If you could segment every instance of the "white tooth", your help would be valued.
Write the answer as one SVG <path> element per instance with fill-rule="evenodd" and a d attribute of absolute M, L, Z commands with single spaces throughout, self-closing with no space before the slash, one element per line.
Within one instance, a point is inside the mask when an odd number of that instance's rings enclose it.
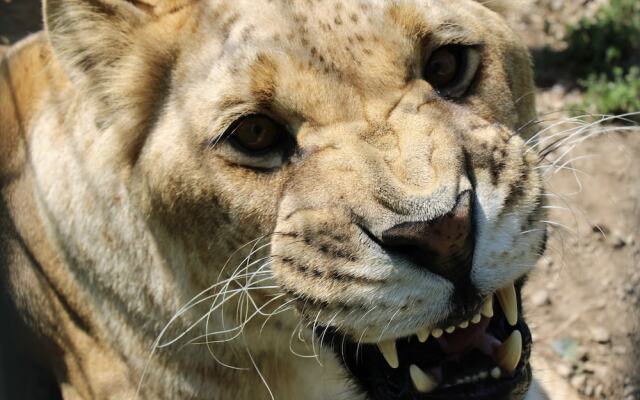
<path fill-rule="evenodd" d="M 487 371 L 483 371 L 481 372 L 480 372 L 478 376 L 479 376 L 479 379 L 486 379 L 488 377 L 488 373 Z"/>
<path fill-rule="evenodd" d="M 455 326 L 451 326 L 447 328 L 444 330 L 448 333 L 453 333 L 455 330 L 456 329 Z"/>
<path fill-rule="evenodd" d="M 438 338 L 442 336 L 443 334 L 443 333 L 442 329 L 436 328 L 431 333 L 431 334 L 434 338 Z"/>
<path fill-rule="evenodd" d="M 500 378 L 501 374 L 501 371 L 499 367 L 494 367 L 490 372 L 491 377 L 495 379 L 496 379 Z"/>
<path fill-rule="evenodd" d="M 493 317 L 494 313 L 493 312 L 493 296 L 489 296 L 485 301 L 483 305 L 481 310 L 481 314 L 487 318 L 489 318 Z"/>
<path fill-rule="evenodd" d="M 515 289 L 513 283 L 507 287 L 497 290 L 496 294 L 503 311 L 508 322 L 511 326 L 515 326 L 517 322 L 518 318 L 518 313 L 516 295 Z"/>
<path fill-rule="evenodd" d="M 494 351 L 495 358 L 499 366 L 508 373 L 510 374 L 514 372 L 520 360 L 522 352 L 522 335 L 517 329 Z"/>
<path fill-rule="evenodd" d="M 378 347 L 388 364 L 394 369 L 399 367 L 399 362 L 398 355 L 396 347 L 396 343 L 395 340 L 389 340 L 378 343 Z"/>
<path fill-rule="evenodd" d="M 429 331 L 423 328 L 420 328 L 416 333 L 417 336 L 420 342 L 423 343 L 427 340 L 430 334 Z"/>
<path fill-rule="evenodd" d="M 481 319 L 481 314 L 477 314 L 473 316 L 471 320 L 472 323 L 475 324 L 479 323 Z"/>
<path fill-rule="evenodd" d="M 469 326 L 469 322 L 467 321 L 463 321 L 465 322 L 460 323 L 458 326 L 463 329 L 465 329 Z"/>
<path fill-rule="evenodd" d="M 410 375 L 413 383 L 417 391 L 424 393 L 428 393 L 434 390 L 438 385 L 438 384 L 434 377 L 431 376 L 423 371 L 416 365 L 412 364 L 409 369 Z"/>

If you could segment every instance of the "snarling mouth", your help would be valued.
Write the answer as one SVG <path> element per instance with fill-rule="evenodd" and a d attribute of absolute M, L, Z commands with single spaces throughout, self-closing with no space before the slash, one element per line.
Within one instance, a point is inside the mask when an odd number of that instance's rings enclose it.
<path fill-rule="evenodd" d="M 454 324 L 428 329 L 418 329 L 415 335 L 373 344 L 358 344 L 334 330 L 325 335 L 325 343 L 331 346 L 340 357 L 359 385 L 371 399 L 379 400 L 406 399 L 434 400 L 447 399 L 489 399 L 493 400 L 519 398 L 515 393 L 524 393 L 530 381 L 530 369 L 528 363 L 531 344 L 530 332 L 524 320 L 519 317 L 518 296 L 514 286 L 510 285 L 487 298 L 481 307 L 469 319 L 461 319 Z"/>

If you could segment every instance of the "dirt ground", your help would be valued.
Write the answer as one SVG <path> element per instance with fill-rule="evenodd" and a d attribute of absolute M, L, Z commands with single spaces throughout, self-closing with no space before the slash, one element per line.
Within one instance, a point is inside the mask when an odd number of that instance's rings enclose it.
<path fill-rule="evenodd" d="M 525 305 L 535 341 L 534 365 L 538 378 L 553 400 L 590 399 L 640 400 L 640 222 L 640 129 L 612 131 L 612 125 L 605 125 L 601 134 L 578 145 L 552 167 L 550 163 L 540 164 L 546 175 L 549 210 L 550 238 L 548 248 L 525 289 Z M 564 24 L 591 13 L 606 0 L 536 0 L 523 14 L 512 19 L 512 24 L 535 53 L 544 46 L 562 50 Z M 568 103 L 581 97 L 572 84 L 554 76 L 563 76 L 555 71 L 539 74 L 538 104 L 543 126 L 548 126 L 568 117 L 563 111 Z M 0 0 L 0 44 L 11 43 L 28 33 L 39 30 L 39 2 L 32 0 Z M 545 136 L 578 126 L 566 123 L 548 131 Z M 568 147 L 564 146 L 548 158 L 556 161 Z M 539 70 L 545 69 L 538 61 Z M 565 165 L 570 158 L 575 160 Z"/>

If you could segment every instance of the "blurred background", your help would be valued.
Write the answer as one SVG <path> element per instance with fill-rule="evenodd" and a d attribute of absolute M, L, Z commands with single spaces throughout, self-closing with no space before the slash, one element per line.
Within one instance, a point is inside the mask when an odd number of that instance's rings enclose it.
<path fill-rule="evenodd" d="M 531 143 L 544 155 L 539 167 L 545 176 L 550 212 L 548 222 L 551 235 L 548 248 L 531 277 L 525 291 L 525 305 L 535 341 L 534 367 L 541 382 L 554 400 L 591 399 L 640 400 L 640 127 L 640 96 L 640 0 L 534 0 L 517 15 L 509 16 L 510 23 L 530 48 L 535 63 L 539 119 L 530 124 L 538 133 Z M 0 0 L 0 45 L 9 45 L 30 33 L 41 29 L 40 0 Z"/>

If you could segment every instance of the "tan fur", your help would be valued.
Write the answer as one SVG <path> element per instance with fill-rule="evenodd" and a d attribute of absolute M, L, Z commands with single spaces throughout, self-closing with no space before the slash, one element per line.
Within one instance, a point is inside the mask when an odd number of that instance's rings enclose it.
<path fill-rule="evenodd" d="M 253 255 L 251 261 L 270 254 L 271 287 L 248 292 L 259 307 L 281 292 L 308 299 L 298 308 L 307 321 L 338 327 L 346 334 L 368 341 L 408 334 L 447 315 L 450 287 L 403 264 L 392 264 L 363 244 L 363 236 L 354 223 L 353 214 L 375 234 L 402 221 L 431 218 L 451 208 L 457 192 L 474 183 L 482 211 L 474 283 L 486 294 L 526 274 L 535 260 L 542 235 L 541 181 L 534 169 L 536 157 L 513 132 L 535 116 L 529 54 L 498 14 L 470 0 L 308 2 L 304 1 L 48 0 L 45 6 L 46 32 L 29 37 L 4 54 L 0 67 L 0 245 L 5 252 L 3 278 L 22 317 L 44 344 L 53 349 L 46 360 L 67 399 L 147 398 L 152 399 L 268 399 L 267 386 L 276 399 L 360 399 L 333 352 L 310 345 L 309 330 L 302 330 L 306 345 L 297 339 L 300 316 L 290 310 L 271 317 L 255 316 L 234 340 L 208 346 L 185 343 L 207 332 L 203 323 L 172 345 L 149 351 L 173 316 L 196 295 L 232 273 L 261 235 L 272 246 Z M 241 166 L 246 161 L 225 142 L 207 147 L 238 115 L 264 111 L 288 123 L 301 150 L 291 161 L 268 173 Z M 422 52 L 451 41 L 483 45 L 483 65 L 472 97 L 460 103 L 443 101 L 417 74 Z M 253 311 L 247 296 L 238 296 L 210 315 L 209 332 L 235 327 L 246 320 L 237 311 Z M 173 320 L 162 338 L 163 343 L 183 333 L 219 299 L 209 299 Z M 282 296 L 262 311 L 272 311 L 292 297 Z M 316 353 L 318 360 L 292 354 L 290 344 L 299 352 Z M 239 279 L 229 290 L 240 288 L 247 280 Z"/>

